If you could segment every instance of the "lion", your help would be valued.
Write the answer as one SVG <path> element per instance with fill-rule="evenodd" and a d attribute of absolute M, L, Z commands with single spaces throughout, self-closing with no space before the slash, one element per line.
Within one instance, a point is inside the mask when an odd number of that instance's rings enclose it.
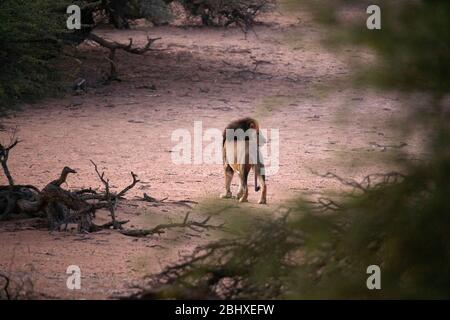
<path fill-rule="evenodd" d="M 223 130 L 223 162 L 225 177 L 225 193 L 221 195 L 221 198 L 232 198 L 232 193 L 230 188 L 233 176 L 235 172 L 239 175 L 240 182 L 238 192 L 236 196 L 239 202 L 247 202 L 248 194 L 248 176 L 251 169 L 253 169 L 255 176 L 255 191 L 258 192 L 261 188 L 257 186 L 258 180 L 262 188 L 258 204 L 266 204 L 267 187 L 265 182 L 264 165 L 259 148 L 261 144 L 265 143 L 265 138 L 259 131 L 259 124 L 255 119 L 247 117 L 233 121 Z"/>

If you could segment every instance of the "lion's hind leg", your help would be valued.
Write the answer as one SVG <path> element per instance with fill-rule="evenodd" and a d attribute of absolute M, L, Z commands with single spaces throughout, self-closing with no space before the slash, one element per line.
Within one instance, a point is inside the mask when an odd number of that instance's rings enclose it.
<path fill-rule="evenodd" d="M 234 173 L 233 169 L 227 164 L 225 165 L 224 165 L 225 185 L 225 193 L 221 194 L 220 197 L 223 198 L 231 198 L 232 196 L 231 188 L 231 184 Z"/>

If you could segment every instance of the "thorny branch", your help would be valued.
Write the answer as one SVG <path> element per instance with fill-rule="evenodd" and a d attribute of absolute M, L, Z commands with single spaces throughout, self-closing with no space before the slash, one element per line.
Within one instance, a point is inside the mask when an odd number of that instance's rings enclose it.
<path fill-rule="evenodd" d="M 398 172 L 380 173 L 370 174 L 366 176 L 359 182 L 353 179 L 349 179 L 343 178 L 336 174 L 329 172 L 322 174 L 318 173 L 315 171 L 311 170 L 312 173 L 318 176 L 325 178 L 334 179 L 338 181 L 342 184 L 353 188 L 361 191 L 365 193 L 371 190 L 383 187 L 383 186 L 399 182 L 406 177 L 404 174 Z"/>
<path fill-rule="evenodd" d="M 353 191 L 357 190 L 366 193 L 372 190 L 378 189 L 388 185 L 394 184 L 399 182 L 406 177 L 404 174 L 398 172 L 380 173 L 370 174 L 366 176 L 359 182 L 353 179 L 344 178 L 336 174 L 329 172 L 324 174 L 320 174 L 312 170 L 311 171 L 312 173 L 323 178 L 333 179 L 338 181 L 345 186 L 351 187 Z M 339 211 L 343 209 L 342 205 L 331 199 L 326 197 L 319 197 L 316 201 L 307 201 L 312 204 L 314 209 L 320 212 L 335 211 Z"/>

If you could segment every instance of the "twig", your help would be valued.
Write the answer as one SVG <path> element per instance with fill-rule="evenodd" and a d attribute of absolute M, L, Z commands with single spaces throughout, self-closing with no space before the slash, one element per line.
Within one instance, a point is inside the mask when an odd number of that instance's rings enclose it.
<path fill-rule="evenodd" d="M 141 181 L 137 179 L 137 175 L 135 173 L 131 172 L 132 179 L 132 183 L 126 187 L 116 195 L 117 198 L 121 198 L 122 197 L 131 189 L 139 182 Z"/>
<path fill-rule="evenodd" d="M 107 201 L 106 207 L 109 209 L 112 221 L 112 224 L 115 230 L 117 228 L 121 229 L 122 228 L 121 224 L 116 224 L 115 212 L 114 201 L 112 198 L 110 193 L 109 180 L 104 178 L 104 172 L 100 173 L 96 164 L 91 160 L 90 161 L 94 166 L 95 171 L 97 175 L 103 184 L 105 188 L 105 196 L 104 196 L 106 203 Z"/>
<path fill-rule="evenodd" d="M 343 178 L 336 174 L 329 172 L 324 174 L 320 174 L 310 168 L 311 172 L 316 175 L 325 178 L 329 178 L 334 179 L 345 185 L 361 191 L 364 193 L 368 192 L 370 190 L 376 189 L 387 185 L 397 183 L 406 177 L 404 174 L 397 172 L 380 173 L 370 174 L 366 176 L 359 182 L 353 179 L 347 179 Z"/>
<path fill-rule="evenodd" d="M 332 211 L 338 211 L 342 210 L 342 206 L 333 200 L 328 198 L 321 197 L 316 200 L 318 201 L 307 201 L 316 207 L 313 208 L 321 212 Z"/>
<path fill-rule="evenodd" d="M 207 224 L 211 217 L 212 216 L 208 216 L 205 220 L 199 222 L 197 221 L 188 221 L 189 213 L 188 211 L 182 223 L 178 223 L 160 224 L 151 229 L 147 229 L 121 230 L 120 232 L 125 235 L 129 236 L 138 237 L 143 237 L 154 234 L 160 234 L 165 232 L 165 229 L 176 228 L 183 228 L 187 227 L 199 233 L 201 230 L 194 228 L 197 227 L 203 229 L 222 229 L 224 224 L 218 225 L 211 225 Z"/>

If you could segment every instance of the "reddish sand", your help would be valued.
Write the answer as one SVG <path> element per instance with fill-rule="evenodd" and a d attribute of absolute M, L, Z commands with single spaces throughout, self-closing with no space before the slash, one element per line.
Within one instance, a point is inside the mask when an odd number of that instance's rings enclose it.
<path fill-rule="evenodd" d="M 66 188 L 101 187 L 89 160 L 93 159 L 106 174 L 115 188 L 121 188 L 130 182 L 129 171 L 137 173 L 142 182 L 127 195 L 128 201 L 121 204 L 117 211 L 120 219 L 131 219 L 129 225 L 150 227 L 162 222 L 181 220 L 187 209 L 173 204 L 155 208 L 134 198 L 146 193 L 158 199 L 203 201 L 217 198 L 223 187 L 222 165 L 174 165 L 171 161 L 171 131 L 181 128 L 193 131 L 194 121 L 203 121 L 203 126 L 222 129 L 229 121 L 241 116 L 253 116 L 260 120 L 262 127 L 280 129 L 280 166 L 278 174 L 268 178 L 268 207 L 274 208 L 285 200 L 297 195 L 312 195 L 340 187 L 337 182 L 321 178 L 311 173 L 310 169 L 323 173 L 328 171 L 358 179 L 369 173 L 386 171 L 395 167 L 390 161 L 400 156 L 397 149 L 385 148 L 376 145 L 396 145 L 402 142 L 401 136 L 391 125 L 395 117 L 407 117 L 399 112 L 406 99 L 399 94 L 355 89 L 343 83 L 351 69 L 349 61 L 372 61 L 370 53 L 350 48 L 339 53 L 325 49 L 320 42 L 323 32 L 305 16 L 287 16 L 273 14 L 264 18 L 265 24 L 257 27 L 245 37 L 239 29 L 206 28 L 169 26 L 159 27 L 140 27 L 127 31 L 108 30 L 98 31 L 106 37 L 123 42 L 133 36 L 136 44 L 145 43 L 147 33 L 153 37 L 163 37 L 155 45 L 155 50 L 141 57 L 118 51 L 117 67 L 121 81 L 104 86 L 97 83 L 102 70 L 107 70 L 106 51 L 88 42 L 80 46 L 78 54 L 83 64 L 78 75 L 89 80 L 88 93 L 47 100 L 27 106 L 2 122 L 6 129 L 17 126 L 22 142 L 11 153 L 10 168 L 17 183 L 32 184 L 41 187 L 57 176 L 63 166 L 69 166 L 77 170 L 78 174 L 70 176 Z M 175 230 L 163 235 L 138 240 L 110 231 L 78 236 L 74 231 L 53 233 L 32 227 L 32 222 L 0 222 L 0 269 L 18 275 L 24 273 L 32 278 L 37 292 L 56 298 L 106 298 L 146 274 L 157 271 L 197 245 L 211 238 L 208 232 L 199 234 L 184 230 Z M 71 264 L 80 265 L 82 272 L 82 290 L 72 292 L 66 288 L 66 267 Z M 416 136 L 400 151 L 419 152 L 422 139 Z M 256 206 L 258 195 L 250 190 L 249 203 L 241 206 Z M 255 71 L 254 59 L 265 61 Z M 1 131 L 0 138 L 6 139 L 8 131 Z M 7 181 L 1 175 L 0 185 Z M 193 218 L 201 217 L 194 210 Z"/>

